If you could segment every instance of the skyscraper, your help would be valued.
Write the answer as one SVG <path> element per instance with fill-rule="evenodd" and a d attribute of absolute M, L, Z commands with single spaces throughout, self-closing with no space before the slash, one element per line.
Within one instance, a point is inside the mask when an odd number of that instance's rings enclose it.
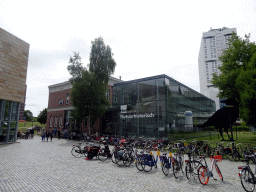
<path fill-rule="evenodd" d="M 228 40 L 231 38 L 232 32 L 236 33 L 236 28 L 230 28 L 222 27 L 224 28 L 213 29 L 211 28 L 208 32 L 204 32 L 202 37 L 201 44 L 198 61 L 199 70 L 200 88 L 200 92 L 206 96 L 209 97 L 215 101 L 216 105 L 216 109 L 217 111 L 220 107 L 220 99 L 216 96 L 220 92 L 219 91 L 216 87 L 215 88 L 211 82 L 212 78 L 212 74 L 215 73 L 220 74 L 220 70 L 217 68 L 222 65 L 222 63 L 219 59 L 219 57 L 222 53 L 224 49 L 228 48 Z"/>

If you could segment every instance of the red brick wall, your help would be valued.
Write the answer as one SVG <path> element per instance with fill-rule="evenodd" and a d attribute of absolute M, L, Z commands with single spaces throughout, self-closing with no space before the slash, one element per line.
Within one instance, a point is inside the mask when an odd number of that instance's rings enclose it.
<path fill-rule="evenodd" d="M 65 107 L 72 106 L 71 101 L 71 99 L 69 99 L 69 104 L 66 104 L 66 96 L 68 93 L 70 97 L 71 91 L 71 89 L 68 89 L 66 90 L 50 93 L 49 96 L 48 109 L 52 109 L 61 108 Z M 62 99 L 64 100 L 64 104 L 60 105 L 59 104 L 59 100 L 63 100 Z"/>
<path fill-rule="evenodd" d="M 51 130 L 57 128 L 55 129 L 61 130 L 63 127 L 64 129 L 64 108 L 62 111 L 61 108 L 70 107 L 72 106 L 71 101 L 71 97 L 69 100 L 69 104 L 66 104 L 66 96 L 68 92 L 70 98 L 71 93 L 71 89 L 68 89 L 66 90 L 55 92 L 53 92 L 49 94 L 48 106 L 48 110 L 53 109 L 60 109 L 57 111 L 48 111 L 47 116 L 46 129 L 47 129 Z M 101 125 L 100 118 L 98 118 L 98 119 L 91 128 L 91 133 L 100 132 L 102 131 L 100 129 Z M 89 120 L 88 120 L 86 128 L 82 122 L 81 128 L 84 133 L 89 133 Z M 112 86 L 108 85 L 110 102 L 112 105 L 112 100 L 113 90 Z M 59 127 L 59 117 L 62 116 L 62 127 Z M 54 126 L 55 118 L 56 115 L 58 119 L 58 121 L 57 126 Z M 50 120 L 52 116 L 53 118 L 52 128 L 51 126 L 50 128 Z M 64 100 L 64 103 L 60 105 L 59 104 L 59 100 Z"/>

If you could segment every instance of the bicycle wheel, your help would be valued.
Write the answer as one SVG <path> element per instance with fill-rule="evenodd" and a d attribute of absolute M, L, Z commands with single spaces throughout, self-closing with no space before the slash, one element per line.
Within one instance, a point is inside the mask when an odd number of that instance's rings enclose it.
<path fill-rule="evenodd" d="M 190 179 L 193 173 L 193 168 L 192 170 L 191 163 L 189 162 L 187 162 L 185 168 L 186 175 L 187 179 Z"/>
<path fill-rule="evenodd" d="M 173 163 L 173 173 L 175 178 L 177 179 L 180 175 L 181 170 L 179 162 L 175 159 Z"/>
<path fill-rule="evenodd" d="M 148 157 L 144 157 L 142 163 L 142 167 L 145 172 L 148 172 L 152 170 L 152 166 L 153 162 L 148 160 Z"/>
<path fill-rule="evenodd" d="M 215 168 L 218 174 L 222 181 L 223 181 L 223 177 L 221 172 L 217 164 L 215 164 Z"/>
<path fill-rule="evenodd" d="M 130 155 L 126 153 L 125 155 L 124 153 L 123 160 L 123 164 L 127 167 L 129 167 L 131 164 L 131 159 Z"/>
<path fill-rule="evenodd" d="M 254 181 L 255 179 L 253 174 L 248 168 L 244 168 L 241 173 L 240 179 L 241 177 L 241 183 L 245 191 L 250 192 L 254 191 L 255 187 L 255 181 Z"/>
<path fill-rule="evenodd" d="M 238 151 L 234 151 L 233 158 L 235 161 L 239 161 L 240 159 L 240 155 Z"/>
<path fill-rule="evenodd" d="M 113 154 L 112 152 L 112 157 L 111 158 L 113 163 L 116 164 L 116 152 L 114 152 Z"/>
<path fill-rule="evenodd" d="M 103 161 L 107 160 L 108 157 L 107 154 L 104 149 L 100 149 L 98 153 L 98 159 L 101 161 Z"/>
<path fill-rule="evenodd" d="M 208 171 L 205 166 L 200 166 L 198 170 L 198 177 L 200 182 L 204 185 L 206 185 L 207 184 L 209 180 L 209 176 L 206 175 L 207 171 Z"/>
<path fill-rule="evenodd" d="M 135 161 L 136 168 L 140 171 L 144 171 L 143 170 L 142 164 L 143 158 L 142 156 L 138 156 L 136 160 Z"/>
<path fill-rule="evenodd" d="M 198 170 L 200 166 L 202 166 L 204 165 L 200 162 L 196 160 L 192 160 L 194 161 L 191 161 L 191 169 L 193 170 L 191 170 L 193 173 L 193 175 L 197 175 L 198 174 Z"/>
<path fill-rule="evenodd" d="M 76 146 L 72 148 L 71 153 L 73 156 L 78 157 L 80 154 L 80 148 L 77 146 Z"/>
<path fill-rule="evenodd" d="M 161 165 L 162 169 L 163 172 L 166 177 L 169 173 L 169 171 L 168 162 L 165 160 L 164 160 Z"/>

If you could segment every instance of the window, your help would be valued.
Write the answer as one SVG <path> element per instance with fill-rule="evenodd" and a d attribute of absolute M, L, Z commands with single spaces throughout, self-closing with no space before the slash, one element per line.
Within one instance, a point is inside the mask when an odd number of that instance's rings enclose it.
<path fill-rule="evenodd" d="M 66 94 L 66 104 L 69 104 L 69 100 L 70 100 L 69 94 Z"/>
<path fill-rule="evenodd" d="M 57 127 L 58 120 L 56 115 L 55 118 L 54 127 Z"/>
<path fill-rule="evenodd" d="M 60 100 L 59 101 L 59 105 L 60 105 L 64 104 L 64 100 L 62 99 Z"/>
<path fill-rule="evenodd" d="M 50 127 L 52 127 L 53 119 L 52 115 L 50 118 Z"/>
<path fill-rule="evenodd" d="M 110 90 L 109 89 L 106 93 L 106 99 L 109 100 L 110 98 L 109 97 L 110 93 L 109 95 Z"/>
<path fill-rule="evenodd" d="M 62 125 L 62 116 L 60 116 L 59 119 L 59 127 L 63 126 Z"/>

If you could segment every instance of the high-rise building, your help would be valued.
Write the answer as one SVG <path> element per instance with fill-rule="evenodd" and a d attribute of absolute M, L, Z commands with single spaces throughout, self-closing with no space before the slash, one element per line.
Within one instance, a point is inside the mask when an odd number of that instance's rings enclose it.
<path fill-rule="evenodd" d="M 220 70 L 217 68 L 222 65 L 222 63 L 219 59 L 224 49 L 228 48 L 229 39 L 231 38 L 233 32 L 236 33 L 236 28 L 230 28 L 222 27 L 224 28 L 213 29 L 211 28 L 208 32 L 204 32 L 202 37 L 200 50 L 199 55 L 198 64 L 199 68 L 200 90 L 201 93 L 208 97 L 209 97 L 215 101 L 216 105 L 216 109 L 217 111 L 220 107 L 220 98 L 216 97 L 219 91 L 216 87 L 215 88 L 211 82 L 212 78 L 212 74 L 215 73 L 220 74 Z"/>

